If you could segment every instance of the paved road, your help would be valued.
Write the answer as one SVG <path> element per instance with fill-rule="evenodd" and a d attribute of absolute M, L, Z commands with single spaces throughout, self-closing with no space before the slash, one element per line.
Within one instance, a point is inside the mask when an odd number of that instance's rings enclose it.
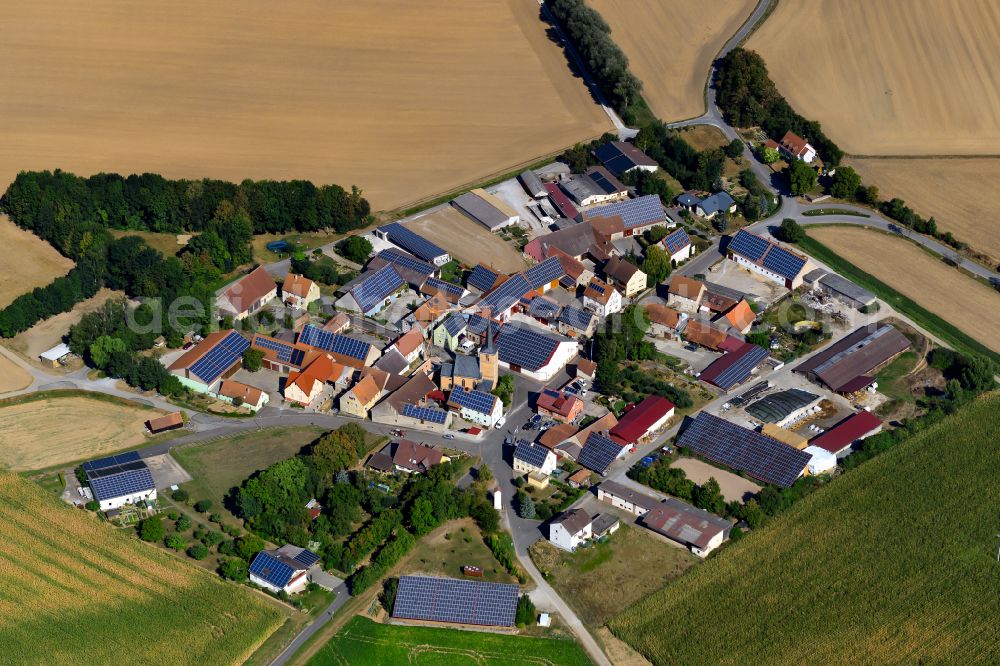
<path fill-rule="evenodd" d="M 300 634 L 271 662 L 272 666 L 282 666 L 287 663 L 304 644 L 330 621 L 332 617 L 350 598 L 346 584 L 342 583 L 334 590 L 337 595 L 334 601 L 313 622 L 306 626 Z"/>

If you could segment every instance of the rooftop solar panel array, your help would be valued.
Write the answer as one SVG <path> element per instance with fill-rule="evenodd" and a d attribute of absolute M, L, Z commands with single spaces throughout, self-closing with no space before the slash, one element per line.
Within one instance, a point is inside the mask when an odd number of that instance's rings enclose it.
<path fill-rule="evenodd" d="M 532 290 L 532 286 L 522 274 L 516 274 L 484 297 L 477 306 L 481 308 L 489 308 L 493 315 L 498 315 L 505 312 L 518 302 L 523 295 Z"/>
<path fill-rule="evenodd" d="M 408 254 L 392 249 L 384 249 L 378 253 L 378 257 L 391 264 L 400 266 L 424 275 L 431 275 L 437 270 L 432 264 L 422 261 Z"/>
<path fill-rule="evenodd" d="M 680 228 L 667 235 L 662 242 L 672 255 L 677 252 L 692 244 L 690 238 L 684 228 Z"/>
<path fill-rule="evenodd" d="M 501 329 L 501 325 L 497 321 L 475 314 L 469 317 L 467 330 L 474 335 L 484 335 L 488 326 L 494 336 Z"/>
<path fill-rule="evenodd" d="M 250 346 L 250 341 L 236 331 L 231 331 L 209 351 L 190 366 L 189 371 L 200 379 L 206 384 L 212 384 L 221 377 L 221 375 L 241 359 L 242 355 Z"/>
<path fill-rule="evenodd" d="M 492 289 L 499 275 L 499 273 L 479 263 L 470 274 L 467 280 L 468 285 L 477 289 L 482 292 L 486 292 Z"/>
<path fill-rule="evenodd" d="M 515 449 L 513 456 L 515 460 L 519 460 L 535 467 L 542 468 L 551 450 L 540 444 L 534 444 L 525 440 L 520 440 Z"/>
<path fill-rule="evenodd" d="M 293 568 L 281 561 L 270 553 L 262 550 L 254 559 L 250 567 L 249 572 L 278 588 L 283 588 L 291 579 L 294 573 Z"/>
<path fill-rule="evenodd" d="M 303 549 L 300 553 L 296 555 L 293 559 L 297 561 L 307 569 L 319 562 L 320 558 L 318 555 L 307 549 Z"/>
<path fill-rule="evenodd" d="M 385 234 L 390 241 L 425 261 L 432 261 L 441 256 L 447 254 L 443 249 L 421 236 L 397 223 L 380 226 L 379 231 Z"/>
<path fill-rule="evenodd" d="M 565 275 L 562 265 L 558 258 L 554 256 L 548 258 L 526 270 L 524 274 L 533 289 L 538 289 L 547 284 L 557 281 Z"/>
<path fill-rule="evenodd" d="M 611 182 L 605 173 L 595 167 L 594 169 L 588 169 L 587 175 L 605 194 L 613 194 L 619 192 L 619 184 Z"/>
<path fill-rule="evenodd" d="M 767 240 L 745 231 L 741 229 L 733 238 L 728 246 L 728 250 L 741 255 L 754 262 L 759 261 L 767 251 L 770 244 Z"/>
<path fill-rule="evenodd" d="M 152 490 L 156 487 L 150 471 L 146 464 L 135 451 L 124 454 L 100 459 L 84 463 L 83 467 L 87 475 L 89 483 L 96 499 L 101 501 Z"/>
<path fill-rule="evenodd" d="M 589 284 L 588 287 L 594 291 L 602 295 L 606 294 L 606 286 L 596 280 L 592 280 Z"/>
<path fill-rule="evenodd" d="M 330 352 L 361 360 L 366 360 L 372 344 L 337 333 L 326 331 L 314 325 L 310 324 L 304 327 L 299 337 L 299 342 L 308 345 Z"/>
<path fill-rule="evenodd" d="M 811 455 L 766 436 L 702 411 L 678 439 L 678 444 L 689 448 L 698 454 L 712 461 L 746 473 L 755 479 L 783 487 L 789 487 L 801 474 L 810 460 Z"/>
<path fill-rule="evenodd" d="M 760 346 L 754 345 L 748 345 L 737 360 L 711 380 L 713 384 L 727 391 L 733 387 L 747 380 L 751 376 L 752 370 L 759 366 L 768 356 L 768 352 Z M 732 353 L 742 353 L 740 352 L 728 352 Z"/>
<path fill-rule="evenodd" d="M 519 594 L 518 585 L 421 576 L 400 576 L 392 615 L 398 618 L 486 626 L 513 626 Z"/>
<path fill-rule="evenodd" d="M 444 323 L 445 329 L 450 336 L 454 337 L 460 334 L 467 326 L 467 320 L 461 314 L 455 313 L 450 316 Z"/>
<path fill-rule="evenodd" d="M 484 414 L 492 414 L 493 410 L 498 398 L 492 394 L 474 390 L 469 391 L 460 386 L 453 387 L 448 400 L 462 407 Z"/>
<path fill-rule="evenodd" d="M 424 287 L 426 289 L 433 288 L 443 292 L 457 300 L 461 298 L 465 293 L 463 287 L 435 278 L 431 277 L 426 280 Z"/>
<path fill-rule="evenodd" d="M 559 317 L 559 321 L 578 329 L 584 331 L 588 329 L 594 317 L 592 313 L 571 306 L 567 306 L 562 309 Z"/>
<path fill-rule="evenodd" d="M 140 454 L 135 451 L 103 458 L 83 463 L 82 467 L 86 471 L 97 470 L 120 465 L 141 460 Z"/>
<path fill-rule="evenodd" d="M 622 447 L 606 437 L 598 433 L 591 433 L 585 442 L 577 461 L 581 465 L 601 475 L 605 475 L 613 462 L 622 451 Z"/>
<path fill-rule="evenodd" d="M 444 424 L 447 419 L 447 412 L 443 410 L 429 407 L 423 407 L 415 405 L 411 403 L 404 403 L 402 411 L 403 416 L 418 419 L 426 422 L 438 424 Z"/>
<path fill-rule="evenodd" d="M 253 345 L 262 349 L 273 351 L 275 352 L 277 360 L 281 362 L 288 363 L 292 362 L 294 354 L 297 351 L 292 344 L 264 336 L 254 336 Z"/>
<path fill-rule="evenodd" d="M 405 286 L 405 282 L 394 267 L 390 264 L 372 273 L 350 291 L 362 312 L 368 313 L 395 292 Z"/>
<path fill-rule="evenodd" d="M 508 324 L 503 327 L 497 346 L 499 360 L 510 365 L 515 365 L 533 371 L 540 369 L 548 363 L 561 340 L 524 326 L 515 326 Z"/>
<path fill-rule="evenodd" d="M 585 219 L 597 216 L 606 217 L 621 216 L 625 229 L 665 222 L 666 216 L 662 204 L 658 195 L 646 195 L 638 198 L 612 203 L 594 208 L 584 213 Z"/>
<path fill-rule="evenodd" d="M 530 303 L 528 311 L 531 316 L 546 319 L 556 319 L 560 312 L 560 305 L 546 298 L 535 297 Z"/>
<path fill-rule="evenodd" d="M 806 262 L 806 259 L 793 253 L 778 245 L 773 245 L 764 258 L 763 267 L 787 278 L 792 279 L 799 273 Z"/>

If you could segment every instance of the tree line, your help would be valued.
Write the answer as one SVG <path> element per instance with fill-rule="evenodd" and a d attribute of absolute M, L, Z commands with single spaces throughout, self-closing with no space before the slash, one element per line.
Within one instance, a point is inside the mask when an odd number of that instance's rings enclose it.
<path fill-rule="evenodd" d="M 581 58 L 608 103 L 620 113 L 624 113 L 628 107 L 639 99 L 643 83 L 630 70 L 627 56 L 610 37 L 611 29 L 598 12 L 586 4 L 584 0 L 550 0 L 546 4 Z"/>

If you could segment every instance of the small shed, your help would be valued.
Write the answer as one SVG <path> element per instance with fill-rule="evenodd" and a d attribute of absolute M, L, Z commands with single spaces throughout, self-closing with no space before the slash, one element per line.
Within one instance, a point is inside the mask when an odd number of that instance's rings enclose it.
<path fill-rule="evenodd" d="M 181 412 L 174 412 L 159 417 L 147 420 L 146 425 L 151 434 L 155 434 L 180 428 L 184 426 L 183 417 Z"/>
<path fill-rule="evenodd" d="M 65 357 L 72 353 L 69 347 L 65 343 L 61 343 L 42 353 L 39 358 L 43 364 L 55 368 L 59 367 L 61 360 Z"/>

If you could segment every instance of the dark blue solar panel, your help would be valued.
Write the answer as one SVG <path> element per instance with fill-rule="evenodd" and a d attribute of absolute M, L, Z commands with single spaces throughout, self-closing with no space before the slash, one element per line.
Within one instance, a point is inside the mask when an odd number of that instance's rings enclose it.
<path fill-rule="evenodd" d="M 525 440 L 520 440 L 513 455 L 514 459 L 522 461 L 530 465 L 540 468 L 544 465 L 550 450 L 544 446 L 534 444 Z"/>
<path fill-rule="evenodd" d="M 279 588 L 283 588 L 290 581 L 294 571 L 292 568 L 269 553 L 262 550 L 254 559 L 249 569 L 250 573 L 255 575 L 272 585 Z"/>
<path fill-rule="evenodd" d="M 301 332 L 299 338 L 300 343 L 312 346 L 326 351 L 361 360 L 366 360 L 371 347 L 370 343 L 359 340 L 337 333 L 326 331 L 309 323 Z"/>
<path fill-rule="evenodd" d="M 207 353 L 195 362 L 190 368 L 190 372 L 199 378 L 206 384 L 213 384 L 227 370 L 235 363 L 241 359 L 242 355 L 250 346 L 250 341 L 235 331 L 231 331 Z"/>
<path fill-rule="evenodd" d="M 431 288 L 444 292 L 451 297 L 449 300 L 457 301 L 464 295 L 465 291 L 461 286 L 431 277 L 426 280 L 424 287 L 425 291 Z"/>
<path fill-rule="evenodd" d="M 499 273 L 479 263 L 470 274 L 467 280 L 468 285 L 477 289 L 482 292 L 486 292 L 491 290 L 497 279 Z"/>
<path fill-rule="evenodd" d="M 484 297 L 479 304 L 481 309 L 488 308 L 494 316 L 500 315 L 510 309 L 525 294 L 532 290 L 530 283 L 522 274 L 516 274 Z"/>
<path fill-rule="evenodd" d="M 739 426 L 702 411 L 678 439 L 678 444 L 689 448 L 708 459 L 746 473 L 750 476 L 763 482 L 788 487 L 800 476 L 810 459 L 811 455 L 759 433 Z"/>
<path fill-rule="evenodd" d="M 448 400 L 462 407 L 467 408 L 480 413 L 489 415 L 492 414 L 494 407 L 498 398 L 491 394 L 476 390 L 468 391 L 457 385 L 452 391 Z"/>
<path fill-rule="evenodd" d="M 397 223 L 380 226 L 379 231 L 385 234 L 390 241 L 425 261 L 433 262 L 437 258 L 447 254 L 447 252 L 425 238 Z"/>
<path fill-rule="evenodd" d="M 622 447 L 606 437 L 597 433 L 591 433 L 585 443 L 578 458 L 577 462 L 587 468 L 601 475 L 605 475 L 608 469 L 622 451 Z"/>
<path fill-rule="evenodd" d="M 533 289 L 538 289 L 552 282 L 557 281 L 565 275 L 562 265 L 557 257 L 550 257 L 526 270 L 524 274 Z"/>
<path fill-rule="evenodd" d="M 747 380 L 751 375 L 752 370 L 762 363 L 768 357 L 768 351 L 756 345 L 751 345 L 742 357 L 718 376 L 712 383 L 727 391 L 733 387 Z"/>
<path fill-rule="evenodd" d="M 460 334 L 466 328 L 467 324 L 466 319 L 460 314 L 455 313 L 451 315 L 444 323 L 445 329 L 452 338 Z"/>
<path fill-rule="evenodd" d="M 499 360 L 510 365 L 515 365 L 532 371 L 536 371 L 548 363 L 559 344 L 560 340 L 523 325 L 515 326 L 508 324 L 503 327 L 497 346 Z"/>
<path fill-rule="evenodd" d="M 423 407 L 408 403 L 404 403 L 402 412 L 403 416 L 414 418 L 424 421 L 437 424 L 444 424 L 447 419 L 447 412 L 443 410 L 429 407 Z"/>
<path fill-rule="evenodd" d="M 664 238 L 662 242 L 671 254 L 673 254 L 692 244 L 685 229 L 679 228 Z"/>
<path fill-rule="evenodd" d="M 757 262 L 764 254 L 770 245 L 768 241 L 744 230 L 740 230 L 733 238 L 728 246 L 728 250 L 734 253 L 739 254 L 752 261 Z"/>
<path fill-rule="evenodd" d="M 589 288 L 598 293 L 602 295 L 606 294 L 606 287 L 602 284 L 596 281 L 590 281 Z"/>
<path fill-rule="evenodd" d="M 433 265 L 418 259 L 406 253 L 391 249 L 386 249 L 379 252 L 377 256 L 388 263 L 402 267 L 424 275 L 432 275 L 437 269 Z"/>
<path fill-rule="evenodd" d="M 484 335 L 488 325 L 491 332 L 494 336 L 501 329 L 501 325 L 494 320 L 485 318 L 477 313 L 469 317 L 467 328 L 468 332 L 474 335 L 480 336 Z"/>
<path fill-rule="evenodd" d="M 134 451 L 103 458 L 83 463 L 82 467 L 86 471 L 97 470 L 120 465 L 141 460 L 140 454 Z"/>
<path fill-rule="evenodd" d="M 553 319 L 557 318 L 560 312 L 560 305 L 546 298 L 536 297 L 530 303 L 528 312 L 531 316 L 546 319 Z"/>
<path fill-rule="evenodd" d="M 398 618 L 486 626 L 513 626 L 520 591 L 517 585 L 421 576 L 401 576 L 399 582 L 392 615 Z"/>
<path fill-rule="evenodd" d="M 795 278 L 806 263 L 806 259 L 794 254 L 783 248 L 777 245 L 773 245 L 768 253 L 764 256 L 763 267 L 789 279 Z"/>
<path fill-rule="evenodd" d="M 362 312 L 369 313 L 394 293 L 405 286 L 404 281 L 394 267 L 390 264 L 372 273 L 350 291 Z"/>
<path fill-rule="evenodd" d="M 101 501 L 152 490 L 156 487 L 150 471 L 143 463 L 141 468 L 124 470 L 119 472 L 96 477 L 88 475 L 88 480 L 96 500 Z"/>
<path fill-rule="evenodd" d="M 308 549 L 304 549 L 292 559 L 297 561 L 306 568 L 311 567 L 319 561 L 320 557 Z"/>
<path fill-rule="evenodd" d="M 582 331 L 588 330 L 591 323 L 594 318 L 593 314 L 574 307 L 567 306 L 563 308 L 560 314 L 559 321 Z"/>
<path fill-rule="evenodd" d="M 636 227 L 662 223 L 667 219 L 659 195 L 646 195 L 638 198 L 608 204 L 593 208 L 584 213 L 584 220 L 594 217 L 600 217 L 621 216 L 625 229 L 631 229 Z"/>
<path fill-rule="evenodd" d="M 275 352 L 277 360 L 286 363 L 290 363 L 295 350 L 293 345 L 276 339 L 258 335 L 253 339 L 253 345 L 262 349 L 270 350 Z"/>

